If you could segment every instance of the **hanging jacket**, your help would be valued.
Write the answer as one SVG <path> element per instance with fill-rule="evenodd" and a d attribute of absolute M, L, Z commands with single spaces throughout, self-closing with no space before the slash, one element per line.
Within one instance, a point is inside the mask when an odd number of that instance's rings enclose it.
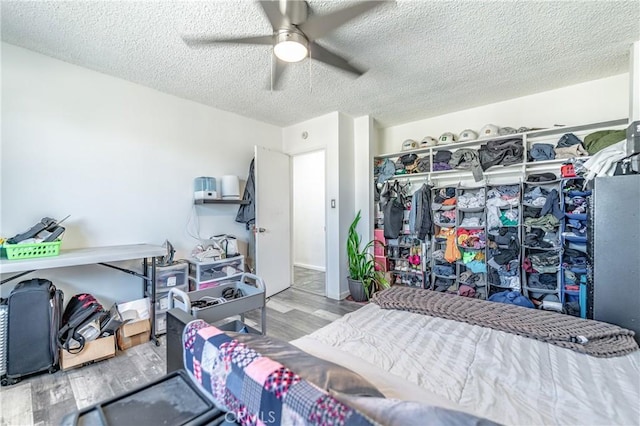
<path fill-rule="evenodd" d="M 249 201 L 249 204 L 244 205 L 240 205 L 235 221 L 246 224 L 246 229 L 249 230 L 251 225 L 255 223 L 255 193 L 254 170 L 254 159 L 252 159 L 249 169 L 249 173 L 243 195 L 243 201 Z"/>
<path fill-rule="evenodd" d="M 404 209 L 405 199 L 398 181 L 395 181 L 389 189 L 390 194 L 388 200 L 383 208 L 384 216 L 384 237 L 388 239 L 394 239 L 398 238 L 402 230 L 404 214 Z"/>
<path fill-rule="evenodd" d="M 409 219 L 410 230 L 412 234 L 417 234 L 417 236 L 420 240 L 424 240 L 427 235 L 432 235 L 433 231 L 432 215 L 430 206 L 431 204 L 430 199 L 431 187 L 423 183 L 423 186 L 414 193 L 412 197 L 410 214 Z"/>

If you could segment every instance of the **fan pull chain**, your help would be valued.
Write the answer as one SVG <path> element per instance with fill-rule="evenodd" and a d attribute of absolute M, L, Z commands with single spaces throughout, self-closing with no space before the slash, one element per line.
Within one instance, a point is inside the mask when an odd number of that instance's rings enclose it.
<path fill-rule="evenodd" d="M 270 90 L 272 94 L 273 92 L 273 82 L 274 76 L 273 71 L 274 65 L 273 60 L 274 62 L 274 55 L 273 48 L 270 57 L 271 61 L 270 62 Z"/>

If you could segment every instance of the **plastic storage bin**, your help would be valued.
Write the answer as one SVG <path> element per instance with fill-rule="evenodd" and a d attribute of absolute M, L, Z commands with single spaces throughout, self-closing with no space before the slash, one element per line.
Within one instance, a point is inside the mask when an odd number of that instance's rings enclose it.
<path fill-rule="evenodd" d="M 166 311 L 168 308 L 169 303 L 168 300 L 169 290 L 160 292 L 158 290 L 156 293 L 156 299 L 155 306 L 156 314 Z M 177 286 L 171 287 L 187 292 L 189 289 L 187 284 L 182 284 L 184 285 Z"/>
<path fill-rule="evenodd" d="M 61 240 L 51 242 L 31 244 L 9 244 L 5 243 L 3 247 L 5 250 L 7 258 L 11 260 L 35 258 L 56 256 L 59 255 Z"/>
<path fill-rule="evenodd" d="M 166 266 L 156 266 L 156 291 L 159 292 L 163 289 L 166 289 L 177 286 L 182 286 L 188 283 L 188 279 L 189 263 L 184 262 Z M 151 276 L 151 268 L 149 265 L 147 275 Z"/>
<path fill-rule="evenodd" d="M 156 325 L 155 330 L 156 334 L 166 334 L 167 324 L 166 312 L 156 313 L 155 318 Z"/>
<path fill-rule="evenodd" d="M 194 286 L 196 290 L 201 289 L 201 284 L 206 284 L 206 288 L 215 287 L 215 282 L 219 282 L 230 278 L 235 277 L 239 278 L 244 271 L 244 256 L 241 255 L 219 260 L 208 260 L 201 262 L 194 259 L 189 259 L 189 275 L 194 281 Z"/>
<path fill-rule="evenodd" d="M 238 280 L 238 277 L 239 276 L 235 275 L 231 277 L 219 280 L 215 280 L 204 282 L 199 283 L 193 287 L 196 290 L 202 290 L 215 287 L 218 287 L 225 284 L 232 283 Z"/>

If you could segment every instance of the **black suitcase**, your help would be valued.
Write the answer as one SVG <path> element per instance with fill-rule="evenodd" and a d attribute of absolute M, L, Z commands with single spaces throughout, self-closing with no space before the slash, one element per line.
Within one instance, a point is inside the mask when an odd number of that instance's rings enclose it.
<path fill-rule="evenodd" d="M 50 373 L 56 372 L 59 364 L 59 352 L 57 344 L 57 334 L 60 327 L 63 302 L 63 293 L 54 286 L 50 280 L 36 278 L 30 280 L 19 282 L 11 292 L 8 299 L 8 324 L 6 348 L 7 352 L 6 376 L 2 380 L 2 385 L 13 384 L 25 376 L 46 371 Z"/>

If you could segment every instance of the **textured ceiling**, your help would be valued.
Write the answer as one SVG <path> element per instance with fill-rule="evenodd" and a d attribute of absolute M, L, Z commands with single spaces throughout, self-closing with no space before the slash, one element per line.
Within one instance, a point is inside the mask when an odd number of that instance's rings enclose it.
<path fill-rule="evenodd" d="M 191 49 L 182 42 L 181 35 L 218 37 L 265 35 L 272 31 L 258 4 L 248 1 L 164 2 L 95 1 L 51 2 L 2 1 L 2 40 L 43 54 L 211 106 L 283 127 L 337 110 L 353 116 L 370 115 L 386 126 L 403 123 L 628 71 L 628 54 L 631 43 L 640 39 L 640 0 L 624 2 L 596 1 L 515 2 L 463 1 L 396 1 L 357 18 L 318 42 L 370 70 L 359 78 L 315 61 L 288 65 L 282 80 L 282 91 L 267 91 L 270 72 L 270 50 L 269 46 L 225 45 Z M 309 1 L 312 13 L 321 15 L 351 4 L 343 1 Z"/>

